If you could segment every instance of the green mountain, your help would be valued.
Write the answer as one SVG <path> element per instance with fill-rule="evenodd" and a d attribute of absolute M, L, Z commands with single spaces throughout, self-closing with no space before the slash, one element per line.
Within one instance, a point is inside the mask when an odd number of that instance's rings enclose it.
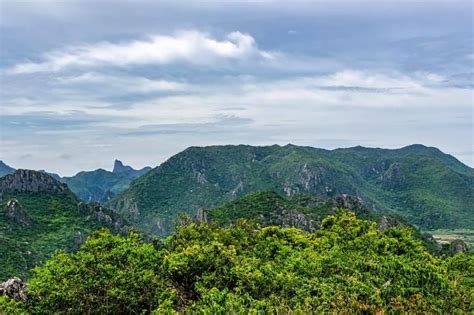
<path fill-rule="evenodd" d="M 15 169 L 7 165 L 2 161 L 0 159 L 0 177 L 4 176 L 5 175 L 13 173 L 15 170 Z"/>
<path fill-rule="evenodd" d="M 64 177 L 59 180 L 68 185 L 71 190 L 81 199 L 87 201 L 105 201 L 109 200 L 118 193 L 126 189 L 132 180 L 148 172 L 152 168 L 148 167 L 138 170 L 136 170 L 129 166 L 125 166 L 121 161 L 115 159 L 114 168 L 112 172 L 101 169 L 80 172 L 72 177 Z"/>
<path fill-rule="evenodd" d="M 194 215 L 198 209 L 218 206 L 250 192 L 263 191 L 274 191 L 283 196 L 291 197 L 300 193 L 329 198 L 344 194 L 358 196 L 369 209 L 395 212 L 403 216 L 411 223 L 427 229 L 440 228 L 474 228 L 474 170 L 435 148 L 415 145 L 393 150 L 387 149 L 356 147 L 344 149 L 328 150 L 290 145 L 259 147 L 241 145 L 237 146 L 190 147 L 136 180 L 125 190 L 108 203 L 132 222 L 146 230 L 161 234 L 168 234 L 172 229 L 174 219 L 179 211 Z"/>
<path fill-rule="evenodd" d="M 86 204 L 80 201 L 68 188 L 65 184 L 61 183 L 46 173 L 27 170 L 18 170 L 13 173 L 0 178 L 0 279 L 15 276 L 23 277 L 28 275 L 30 269 L 50 256 L 57 249 L 75 250 L 90 232 L 102 227 L 108 227 L 118 232 L 125 232 L 127 223 L 118 214 L 97 204 Z"/>

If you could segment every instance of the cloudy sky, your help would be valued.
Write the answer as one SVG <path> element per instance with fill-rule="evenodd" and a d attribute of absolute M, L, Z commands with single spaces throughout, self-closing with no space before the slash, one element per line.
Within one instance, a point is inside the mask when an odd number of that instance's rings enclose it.
<path fill-rule="evenodd" d="M 231 144 L 241 143 L 259 145 L 292 143 L 327 148 L 362 146 L 393 148 L 418 143 L 437 147 L 470 165 L 474 166 L 473 137 L 473 1 L 440 0 L 426 1 L 233 1 L 148 1 L 0 0 L 1 74 L 0 159 L 17 168 L 44 169 L 64 175 L 97 168 L 111 169 L 115 157 L 135 167 L 156 166 L 174 154 L 192 145 Z"/>

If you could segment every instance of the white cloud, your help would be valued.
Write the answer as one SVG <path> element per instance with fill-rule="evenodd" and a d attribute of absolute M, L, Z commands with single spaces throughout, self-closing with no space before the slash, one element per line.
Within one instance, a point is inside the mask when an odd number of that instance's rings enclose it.
<path fill-rule="evenodd" d="M 78 86 L 93 85 L 102 90 L 108 88 L 120 94 L 129 93 L 147 93 L 165 91 L 173 91 L 173 92 L 185 90 L 189 88 L 188 84 L 182 82 L 163 80 L 154 80 L 142 77 L 124 75 L 109 75 L 93 72 L 89 72 L 76 76 L 61 77 L 57 79 L 59 84 L 67 86 Z M 105 91 L 110 93 L 113 91 Z"/>
<path fill-rule="evenodd" d="M 443 77 L 433 73 L 414 73 L 410 74 L 347 70 L 324 75 L 295 77 L 283 79 L 256 78 L 251 76 L 220 78 L 214 81 L 184 86 L 182 90 L 156 95 L 144 95 L 136 98 L 116 97 L 115 89 L 145 90 L 149 80 L 158 84 L 152 89 L 173 88 L 180 82 L 154 80 L 133 76 L 116 77 L 92 72 L 76 77 L 63 77 L 60 86 L 44 92 L 39 99 L 37 92 L 23 98 L 4 98 L 5 135 L 15 134 L 17 141 L 5 147 L 5 152 L 34 152 L 35 156 L 47 151 L 68 152 L 72 140 L 76 147 L 96 155 L 124 154 L 139 165 L 145 160 L 143 152 L 147 152 L 150 165 L 156 156 L 173 153 L 189 145 L 203 145 L 216 143 L 283 144 L 289 142 L 318 146 L 326 139 L 342 139 L 340 143 L 390 147 L 416 143 L 438 146 L 450 152 L 467 151 L 471 142 L 467 140 L 472 129 L 470 118 L 472 111 L 472 90 L 443 85 Z M 231 117 L 246 123 L 225 125 L 222 117 Z M 81 84 L 98 85 L 97 89 L 85 91 Z M 132 154 L 127 143 L 132 143 L 137 155 Z M 111 147 L 105 148 L 96 147 L 104 144 L 104 138 Z M 93 160 L 86 167 L 98 167 Z M 68 89 L 65 94 L 60 88 Z M 15 127 L 14 122 L 22 123 Z"/>
<path fill-rule="evenodd" d="M 177 62 L 184 62 L 194 64 L 212 64 L 219 60 L 234 60 L 247 59 L 252 57 L 270 59 L 274 57 L 272 53 L 258 49 L 255 39 L 250 35 L 239 32 L 228 33 L 223 40 L 216 39 L 205 33 L 194 31 L 179 32 L 172 36 L 162 35 L 151 36 L 145 40 L 138 40 L 129 42 L 117 43 L 104 42 L 67 48 L 47 53 L 41 62 L 28 62 L 15 65 L 9 72 L 13 74 L 18 74 L 44 72 L 55 72 L 72 67 L 122 66 L 134 65 L 165 64 Z"/>

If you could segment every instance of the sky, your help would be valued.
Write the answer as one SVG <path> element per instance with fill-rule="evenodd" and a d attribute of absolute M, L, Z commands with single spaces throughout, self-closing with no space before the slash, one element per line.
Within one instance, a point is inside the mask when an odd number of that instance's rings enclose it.
<path fill-rule="evenodd" d="M 0 0 L 0 111 L 0 160 L 16 168 L 42 169 L 65 175 L 98 168 L 111 169 L 116 158 L 134 167 L 156 166 L 187 147 L 222 144 L 281 145 L 289 143 L 330 149 L 355 146 L 397 148 L 416 143 L 437 147 L 474 167 L 473 128 L 473 67 L 474 59 L 473 2 L 452 0 L 412 1 L 211 1 L 33 0 Z"/>

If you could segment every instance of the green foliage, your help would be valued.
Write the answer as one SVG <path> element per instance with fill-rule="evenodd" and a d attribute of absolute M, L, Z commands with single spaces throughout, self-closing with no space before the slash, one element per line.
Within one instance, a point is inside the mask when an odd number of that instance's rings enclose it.
<path fill-rule="evenodd" d="M 109 203 L 141 228 L 164 236 L 172 232 L 174 215 L 183 211 L 193 215 L 198 208 L 209 208 L 218 206 L 251 192 L 262 191 L 274 191 L 281 195 L 290 196 L 300 193 L 326 198 L 344 194 L 360 196 L 370 208 L 395 212 L 407 218 L 409 222 L 425 229 L 446 228 L 474 228 L 473 206 L 474 202 L 474 170 L 436 149 L 417 145 L 395 150 L 373 149 L 358 147 L 331 151 L 290 145 L 284 146 L 254 147 L 253 146 L 229 146 L 192 147 L 174 156 L 158 167 L 134 181 L 128 189 L 117 196 Z"/>
<path fill-rule="evenodd" d="M 24 278 L 29 277 L 29 270 L 49 257 L 55 250 L 62 249 L 69 251 L 77 249 L 82 240 L 92 231 L 108 225 L 98 221 L 92 214 L 92 208 L 87 205 L 80 206 L 76 197 L 71 194 L 27 193 L 3 194 L 0 200 L 0 282 L 12 276 Z M 29 226 L 22 225 L 6 215 L 7 203 L 11 200 L 17 200 L 29 221 Z"/>
<path fill-rule="evenodd" d="M 11 315 L 23 315 L 28 314 L 25 307 L 21 302 L 11 299 L 4 295 L 0 295 L 0 314 Z"/>
<path fill-rule="evenodd" d="M 265 225 L 282 225 L 282 221 L 284 220 L 284 215 L 292 212 L 306 214 L 309 209 L 292 202 L 273 192 L 255 192 L 247 195 L 234 201 L 212 209 L 208 210 L 208 214 L 211 220 L 223 225 L 227 225 L 235 222 L 240 219 L 252 219 L 263 218 L 269 223 Z"/>
<path fill-rule="evenodd" d="M 76 254 L 71 255 L 64 252 L 59 252 L 42 267 L 34 269 L 35 275 L 28 284 L 32 306 L 31 310 L 37 313 L 46 313 L 53 311 L 82 314 L 92 312 L 97 314 L 138 313 L 149 311 L 156 306 L 158 292 L 164 289 L 160 273 L 161 255 L 153 246 L 142 242 L 138 234 L 132 233 L 124 238 L 103 230 L 93 234 Z"/>
<path fill-rule="evenodd" d="M 125 237 L 115 236 L 104 230 L 92 235 L 76 254 L 58 253 L 41 267 L 35 268 L 35 275 L 29 282 L 30 298 L 29 311 L 35 313 L 147 313 L 152 311 L 157 314 L 180 312 L 209 314 L 220 313 L 321 313 L 325 312 L 348 313 L 452 313 L 469 311 L 469 290 L 471 275 L 462 271 L 473 263 L 467 256 L 456 256 L 446 263 L 430 255 L 421 243 L 413 238 L 408 228 L 392 228 L 380 233 L 373 222 L 357 219 L 353 213 L 340 212 L 323 219 L 320 230 L 310 234 L 297 228 L 261 227 L 243 220 L 228 228 L 210 224 L 198 224 L 188 221 L 159 246 L 143 243 L 136 233 Z"/>
<path fill-rule="evenodd" d="M 474 256 L 462 253 L 452 257 L 448 258 L 445 263 L 448 269 L 453 282 L 458 283 L 463 289 L 467 293 L 465 302 L 470 306 L 470 309 L 474 311 Z"/>
<path fill-rule="evenodd" d="M 344 207 L 344 202 L 346 202 L 346 206 L 350 206 L 352 211 L 360 218 L 371 220 L 379 225 L 385 220 L 389 220 L 392 226 L 403 226 L 411 230 L 414 238 L 421 240 L 431 253 L 436 254 L 440 253 L 438 245 L 435 241 L 431 240 L 430 235 L 421 234 L 419 230 L 410 224 L 404 219 L 398 215 L 391 213 L 369 210 L 355 198 L 347 197 L 347 199 L 338 198 L 322 199 L 314 196 L 301 194 L 294 195 L 291 199 L 287 199 L 273 192 L 255 192 L 218 207 L 207 210 L 208 219 L 221 225 L 229 225 L 234 224 L 241 219 L 248 219 L 259 223 L 265 226 L 274 225 L 286 227 L 296 227 L 311 232 L 319 228 L 321 224 L 321 220 L 328 215 L 335 215 L 337 210 Z"/>

